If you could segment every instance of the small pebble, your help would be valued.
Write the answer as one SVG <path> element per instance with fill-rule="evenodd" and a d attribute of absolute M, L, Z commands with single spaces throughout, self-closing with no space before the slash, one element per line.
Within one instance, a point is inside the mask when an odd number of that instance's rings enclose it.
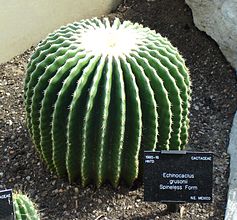
<path fill-rule="evenodd" d="M 197 112 L 199 110 L 199 106 L 195 105 L 194 104 L 194 108 Z"/>
<path fill-rule="evenodd" d="M 79 189 L 76 187 L 75 186 L 74 191 L 77 195 L 79 193 Z"/>

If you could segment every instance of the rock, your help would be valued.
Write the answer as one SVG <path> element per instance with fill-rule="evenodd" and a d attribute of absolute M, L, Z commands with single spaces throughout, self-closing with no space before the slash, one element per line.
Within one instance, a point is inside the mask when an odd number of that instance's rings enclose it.
<path fill-rule="evenodd" d="M 237 0 L 201 0 L 203 1 L 197 0 L 185 0 L 186 2 L 192 10 L 194 22 L 197 27 L 202 31 L 204 31 L 215 40 L 218 44 L 222 52 L 234 68 L 237 69 Z"/>

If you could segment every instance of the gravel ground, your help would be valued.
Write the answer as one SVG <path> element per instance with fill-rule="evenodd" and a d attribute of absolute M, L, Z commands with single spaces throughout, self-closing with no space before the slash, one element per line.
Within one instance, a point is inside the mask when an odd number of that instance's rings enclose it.
<path fill-rule="evenodd" d="M 193 94 L 192 94 L 190 138 L 189 147 L 194 150 L 203 151 L 212 151 L 214 155 L 214 179 L 213 183 L 214 193 L 214 200 L 212 204 L 183 204 L 180 213 L 166 213 L 164 204 L 143 202 L 143 189 L 141 185 L 132 191 L 120 186 L 116 191 L 107 185 L 97 190 L 91 187 L 83 189 L 77 185 L 71 185 L 65 180 L 59 179 L 47 170 L 45 165 L 41 162 L 30 139 L 26 128 L 25 113 L 23 102 L 23 82 L 25 75 L 26 64 L 34 48 L 29 49 L 23 54 L 0 66 L 0 165 L 0 189 L 11 188 L 20 189 L 28 193 L 38 205 L 42 215 L 42 219 L 69 219 L 95 219 L 99 220 L 112 219 L 184 219 L 188 220 L 211 219 L 223 219 L 226 203 L 229 158 L 226 152 L 229 132 L 237 104 L 237 86 L 235 72 L 226 61 L 215 42 L 204 33 L 196 29 L 192 21 L 191 11 L 185 4 L 183 0 L 139 0 L 135 1 L 129 0 L 119 6 L 117 10 L 108 16 L 139 22 L 159 32 L 170 39 L 183 55 L 191 72 Z"/>

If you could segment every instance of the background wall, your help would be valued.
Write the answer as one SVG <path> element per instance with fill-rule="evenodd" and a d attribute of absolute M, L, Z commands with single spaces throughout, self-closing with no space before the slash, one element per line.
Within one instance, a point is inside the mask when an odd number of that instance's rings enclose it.
<path fill-rule="evenodd" d="M 63 25 L 80 19 L 103 15 L 108 13 L 115 8 L 116 8 L 121 0 L 26 0 L 22 1 L 16 0 L 0 0 L 0 63 L 6 62 L 13 57 L 21 53 L 44 38 L 51 32 Z"/>

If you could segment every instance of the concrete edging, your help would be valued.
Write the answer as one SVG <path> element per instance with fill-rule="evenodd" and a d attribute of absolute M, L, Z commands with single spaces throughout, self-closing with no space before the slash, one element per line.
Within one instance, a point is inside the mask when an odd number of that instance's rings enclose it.
<path fill-rule="evenodd" d="M 82 19 L 105 15 L 109 13 L 117 7 L 122 0 L 89 0 L 91 1 L 84 0 L 60 0 L 54 1 L 42 0 L 34 1 L 30 0 L 20 1 L 16 0 L 8 1 L 0 0 L 1 7 L 0 8 L 0 64 L 8 61 L 15 56 L 21 54 L 32 46 L 37 44 L 41 40 L 45 38 L 48 34 L 62 26 L 75 21 L 79 21 Z"/>
<path fill-rule="evenodd" d="M 229 187 L 228 194 L 226 211 L 225 216 L 225 220 L 236 220 L 237 218 L 237 113 L 236 111 L 234 118 L 230 134 L 229 146 L 228 147 L 228 152 L 230 156 L 230 174 L 228 182 Z"/>

